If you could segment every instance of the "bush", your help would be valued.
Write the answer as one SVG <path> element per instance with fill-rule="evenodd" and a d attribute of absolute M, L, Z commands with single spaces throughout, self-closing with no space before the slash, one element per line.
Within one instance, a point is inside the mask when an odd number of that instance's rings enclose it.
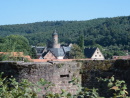
<path fill-rule="evenodd" d="M 97 78 L 99 82 L 101 82 L 102 85 L 104 85 L 103 88 L 107 94 L 108 95 L 104 97 L 104 96 L 101 97 L 98 91 L 98 89 L 93 87 L 93 89 L 83 88 L 82 87 L 78 85 L 78 79 L 74 78 L 69 82 L 71 83 L 78 86 L 80 91 L 79 92 L 78 90 L 76 95 L 72 95 L 71 93 L 64 91 L 66 90 L 61 89 L 62 92 L 58 94 L 59 93 L 50 93 L 48 92 L 44 95 L 42 95 L 46 98 L 63 98 L 61 97 L 67 98 L 130 98 L 130 97 L 128 97 L 127 86 L 123 80 L 115 80 L 114 76 L 110 77 L 112 78 L 104 78 L 106 79 L 101 78 Z M 47 91 L 50 86 L 55 86 L 52 83 L 47 81 L 43 79 L 40 79 L 36 84 L 32 83 L 25 79 L 24 78 L 21 82 L 17 82 L 15 78 L 11 77 L 11 78 L 4 77 L 4 78 L 2 77 L 3 73 L 1 73 L 0 76 L 0 98 L 35 98 L 39 96 L 37 94 L 40 90 L 41 92 L 40 86 L 44 86 L 44 89 Z"/>

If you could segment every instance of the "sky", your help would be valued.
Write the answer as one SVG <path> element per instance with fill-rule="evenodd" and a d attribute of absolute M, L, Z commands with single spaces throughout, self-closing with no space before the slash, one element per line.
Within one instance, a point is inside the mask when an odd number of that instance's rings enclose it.
<path fill-rule="evenodd" d="M 129 16 L 130 14 L 130 0 L 0 0 L 0 25 L 17 24 L 21 24 L 37 22 L 48 21 L 55 21 L 66 20 L 64 21 L 75 20 L 79 21 L 82 20 L 88 20 L 98 18 L 112 17 L 123 16 Z"/>

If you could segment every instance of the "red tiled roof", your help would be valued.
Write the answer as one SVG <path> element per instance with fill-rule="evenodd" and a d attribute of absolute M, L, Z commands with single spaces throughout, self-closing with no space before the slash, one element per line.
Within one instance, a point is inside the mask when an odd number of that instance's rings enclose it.
<path fill-rule="evenodd" d="M 0 52 L 0 54 L 9 54 L 11 56 L 20 57 L 24 57 L 33 62 L 42 62 L 55 61 L 70 61 L 83 60 L 92 60 L 90 59 L 31 59 L 31 57 L 27 55 L 28 56 L 24 56 L 23 52 Z"/>
<path fill-rule="evenodd" d="M 0 54 L 4 54 L 17 57 L 24 57 L 23 52 L 0 52 Z"/>
<path fill-rule="evenodd" d="M 116 59 L 114 60 L 119 59 L 130 59 L 130 55 L 126 56 L 113 56 L 113 59 Z"/>

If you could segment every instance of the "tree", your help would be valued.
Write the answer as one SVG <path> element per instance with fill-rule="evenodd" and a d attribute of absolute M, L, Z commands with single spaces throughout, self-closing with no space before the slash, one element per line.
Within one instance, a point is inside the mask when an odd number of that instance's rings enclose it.
<path fill-rule="evenodd" d="M 31 55 L 32 53 L 31 57 L 35 59 L 37 58 L 36 51 L 36 49 L 34 48 L 32 48 L 31 51 L 32 52 Z"/>
<path fill-rule="evenodd" d="M 12 35 L 5 37 L 5 40 L 4 41 L 0 43 L 0 48 L 1 46 L 0 51 L 3 52 L 24 52 L 26 54 L 30 54 L 31 52 L 31 48 L 29 44 L 29 41 L 24 37 L 20 35 Z"/>
<path fill-rule="evenodd" d="M 69 58 L 74 59 L 80 59 L 85 57 L 83 52 L 81 48 L 76 44 L 73 44 L 71 49 Z"/>
<path fill-rule="evenodd" d="M 83 53 L 84 51 L 84 39 L 83 35 L 80 35 L 79 39 L 78 44 L 80 47 Z"/>

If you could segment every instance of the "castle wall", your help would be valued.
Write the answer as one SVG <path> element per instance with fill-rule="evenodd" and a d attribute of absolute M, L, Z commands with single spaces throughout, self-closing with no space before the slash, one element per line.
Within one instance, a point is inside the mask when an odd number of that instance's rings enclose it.
<path fill-rule="evenodd" d="M 55 84 L 55 86 L 53 87 L 51 87 L 50 91 L 57 93 L 61 92 L 61 89 L 64 89 L 73 94 L 76 93 L 78 88 L 77 85 L 72 85 L 72 83 L 68 83 L 75 77 L 78 78 L 82 81 L 79 82 L 79 84 L 81 83 L 83 87 L 93 88 L 94 87 L 99 89 L 101 95 L 106 94 L 106 93 L 103 88 L 102 90 L 100 83 L 97 81 L 96 77 L 109 78 L 113 75 L 114 75 L 116 79 L 123 80 L 125 80 L 128 88 L 128 92 L 130 93 L 130 76 L 129 78 L 130 72 L 130 60 L 116 60 L 118 61 L 112 60 L 97 60 L 93 61 L 91 60 L 85 61 L 87 60 L 81 61 L 83 60 L 72 61 L 72 60 L 69 62 L 64 61 L 66 62 L 60 61 L 62 62 L 54 61 L 49 63 L 43 62 L 39 63 L 39 62 L 1 62 L 0 65 L 0 72 L 4 72 L 5 74 L 5 76 L 9 76 L 13 75 L 19 82 L 22 79 L 28 79 L 33 82 L 35 82 L 39 80 L 41 78 L 43 78 Z M 44 91 L 44 89 L 42 93 L 39 93 L 42 95 Z"/>
<path fill-rule="evenodd" d="M 41 78 L 43 78 L 48 81 L 54 84 L 55 84 L 55 86 L 51 86 L 49 90 L 50 91 L 54 93 L 61 93 L 61 89 L 66 90 L 66 91 L 71 93 L 74 94 L 76 93 L 78 89 L 77 85 L 73 85 L 72 83 L 68 83 L 74 78 L 78 78 L 81 79 L 81 75 L 79 74 L 80 66 L 79 64 L 78 66 L 76 62 L 61 62 L 45 63 L 22 62 L 1 62 L 0 65 L 0 72 L 4 72 L 5 74 L 3 75 L 10 77 L 12 75 L 18 80 L 16 81 L 21 81 L 21 79 L 27 79 L 32 82 L 35 83 Z M 43 88 L 44 87 L 41 87 L 42 89 L 41 93 L 39 93 L 39 97 L 40 96 L 46 92 Z M 81 84 L 81 82 L 78 83 Z"/>
<path fill-rule="evenodd" d="M 103 90 L 108 86 L 106 85 L 101 84 L 103 83 L 98 82 L 97 76 L 99 79 L 100 77 L 105 78 L 109 78 L 113 76 L 114 74 L 115 79 L 118 80 L 124 80 L 126 82 L 128 90 L 127 90 L 130 94 L 130 76 L 129 78 L 130 72 L 130 60 L 104 60 L 100 61 L 96 60 L 97 61 L 84 61 L 83 64 L 81 71 L 82 77 L 82 86 L 85 87 L 93 89 L 91 88 L 95 87 L 93 88 L 98 88 L 99 91 L 98 91 L 101 96 L 105 96 L 105 98 L 110 98 L 107 93 L 109 93 L 105 91 L 107 90 Z"/>

